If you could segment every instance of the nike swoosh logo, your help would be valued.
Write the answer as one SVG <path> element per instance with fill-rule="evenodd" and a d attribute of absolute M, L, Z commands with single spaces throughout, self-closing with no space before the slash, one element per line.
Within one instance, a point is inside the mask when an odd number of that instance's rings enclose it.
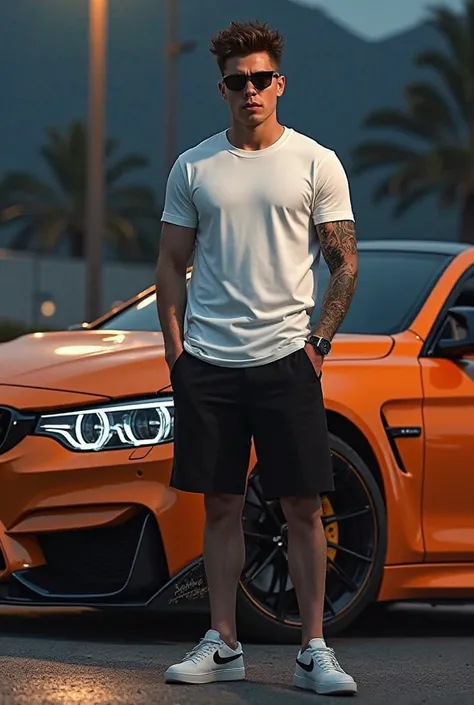
<path fill-rule="evenodd" d="M 217 650 L 214 654 L 213 658 L 214 662 L 218 665 L 224 665 L 232 662 L 238 659 L 243 655 L 240 653 L 227 657 L 222 657 L 220 656 L 218 651 Z"/>
<path fill-rule="evenodd" d="M 313 671 L 314 667 L 314 663 L 312 659 L 311 660 L 309 664 L 304 663 L 302 662 L 298 659 L 296 659 L 297 663 L 304 671 L 308 672 L 308 673 Z"/>

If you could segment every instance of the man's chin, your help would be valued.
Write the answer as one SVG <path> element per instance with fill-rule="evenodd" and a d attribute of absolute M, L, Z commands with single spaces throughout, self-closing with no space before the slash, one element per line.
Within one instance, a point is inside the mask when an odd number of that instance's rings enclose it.
<path fill-rule="evenodd" d="M 265 122 L 265 116 L 261 115 L 253 114 L 245 116 L 239 120 L 240 123 L 249 127 L 257 127 Z"/>

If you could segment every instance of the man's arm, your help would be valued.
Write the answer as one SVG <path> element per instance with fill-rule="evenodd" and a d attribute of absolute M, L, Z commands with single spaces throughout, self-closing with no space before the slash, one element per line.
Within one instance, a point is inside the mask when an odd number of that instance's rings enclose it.
<path fill-rule="evenodd" d="M 184 318 L 187 298 L 186 277 L 187 268 L 194 248 L 196 233 L 196 229 L 171 224 L 164 222 L 162 230 L 159 255 L 156 268 L 156 296 L 158 315 L 163 333 L 165 348 L 165 357 L 170 370 L 183 350 L 184 326 Z"/>
<path fill-rule="evenodd" d="M 198 215 L 192 199 L 187 168 L 183 160 L 178 158 L 171 169 L 167 182 L 163 215 L 163 223 L 158 260 L 156 267 L 156 276 L 157 308 L 163 334 L 165 347 L 165 358 L 170 370 L 183 350 L 185 307 L 187 298 L 186 272 L 195 244 L 198 222 Z"/>
<path fill-rule="evenodd" d="M 317 225 L 317 230 L 321 246 L 322 253 L 330 272 L 330 281 L 323 297 L 320 317 L 315 329 L 313 335 L 325 338 L 331 341 L 338 330 L 346 315 L 357 286 L 358 266 L 358 257 L 354 222 L 347 220 L 328 222 Z"/>

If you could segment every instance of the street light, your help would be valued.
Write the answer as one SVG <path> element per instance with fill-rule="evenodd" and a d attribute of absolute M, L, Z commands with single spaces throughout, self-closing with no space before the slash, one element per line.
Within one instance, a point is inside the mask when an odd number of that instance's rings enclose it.
<path fill-rule="evenodd" d="M 104 148 L 106 50 L 107 44 L 108 0 L 89 0 L 89 110 L 87 172 L 86 255 L 86 320 L 91 321 L 99 317 L 101 310 L 102 289 L 101 284 L 102 246 L 105 223 L 105 181 Z"/>
<path fill-rule="evenodd" d="M 192 52 L 196 46 L 196 41 L 179 42 L 179 0 L 165 0 L 166 18 L 166 31 L 165 50 L 166 70 L 165 93 L 165 128 L 164 132 L 165 144 L 165 180 L 174 162 L 175 154 L 176 116 L 178 75 L 178 60 L 181 55 Z"/>
<path fill-rule="evenodd" d="M 89 108 L 87 174 L 86 254 L 86 321 L 92 321 L 101 315 L 102 290 L 101 286 L 102 254 L 103 237 L 105 228 L 105 153 L 104 149 L 105 137 L 106 64 L 108 17 L 109 0 L 89 0 L 90 23 L 89 28 Z M 193 51 L 196 45 L 194 41 L 179 42 L 178 34 L 179 22 L 179 0 L 165 0 L 167 20 L 166 54 L 165 141 L 165 163 L 166 173 L 171 168 L 175 155 L 175 143 L 178 59 L 181 55 Z"/>

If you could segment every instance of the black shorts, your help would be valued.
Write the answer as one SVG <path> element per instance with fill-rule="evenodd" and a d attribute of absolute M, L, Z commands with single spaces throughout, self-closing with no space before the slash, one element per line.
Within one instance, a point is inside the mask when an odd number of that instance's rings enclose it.
<path fill-rule="evenodd" d="M 254 442 L 263 493 L 267 499 L 298 496 L 313 496 L 334 490 L 333 476 L 326 417 L 320 380 L 305 350 L 301 349 L 274 362 L 260 366 L 241 368 L 220 367 L 201 360 L 185 351 L 177 360 L 171 371 L 175 402 L 174 466 L 170 486 L 179 490 L 203 494 L 223 493 L 241 495 L 245 494 L 252 438 Z"/>

